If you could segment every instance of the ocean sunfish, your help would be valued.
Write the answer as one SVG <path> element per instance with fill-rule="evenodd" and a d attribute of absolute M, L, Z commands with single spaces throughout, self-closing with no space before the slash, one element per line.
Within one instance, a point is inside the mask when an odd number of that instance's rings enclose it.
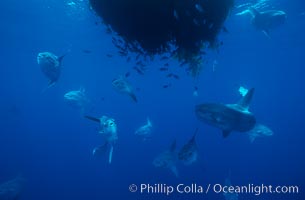
<path fill-rule="evenodd" d="M 238 103 L 234 104 L 209 103 L 200 104 L 195 107 L 195 111 L 197 118 L 201 121 L 210 125 L 222 129 L 223 137 L 227 137 L 232 131 L 245 132 L 250 131 L 254 127 L 256 123 L 256 119 L 254 115 L 249 111 L 249 107 L 252 97 L 254 93 L 254 88 L 252 88 L 244 95 Z"/>
<path fill-rule="evenodd" d="M 167 168 L 171 170 L 177 178 L 178 176 L 178 171 L 176 166 L 177 158 L 176 151 L 175 153 L 176 147 L 176 140 L 171 144 L 170 149 L 169 149 L 159 154 L 153 161 L 153 165 L 156 167 L 163 168 Z"/>
<path fill-rule="evenodd" d="M 271 129 L 264 125 L 260 124 L 256 124 L 254 128 L 248 132 L 249 138 L 251 143 L 255 141 L 254 140 L 258 137 L 266 137 L 271 136 L 273 135 L 273 131 Z"/>
<path fill-rule="evenodd" d="M 152 131 L 152 124 L 149 118 L 147 118 L 147 120 L 146 124 L 140 127 L 135 131 L 135 135 L 136 135 L 143 138 L 145 140 L 151 137 Z"/>
<path fill-rule="evenodd" d="M 112 85 L 115 90 L 120 93 L 129 95 L 135 103 L 136 101 L 137 103 L 137 98 L 133 91 L 133 89 L 130 83 L 128 82 L 120 76 L 120 77 L 117 78 L 112 81 Z"/>
<path fill-rule="evenodd" d="M 85 118 L 99 123 L 100 124 L 100 128 L 99 133 L 101 135 L 105 138 L 106 142 L 104 144 L 94 148 L 93 153 L 94 156 L 98 156 L 103 154 L 107 151 L 108 147 L 110 148 L 109 151 L 109 158 L 108 160 L 109 164 L 112 162 L 113 150 L 116 143 L 118 139 L 117 129 L 117 125 L 114 119 L 106 116 L 102 116 L 101 118 L 97 118 L 90 116 L 85 116 Z"/>
<path fill-rule="evenodd" d="M 281 25 L 285 22 L 287 18 L 287 14 L 283 11 L 279 10 L 269 10 L 261 12 L 252 7 L 250 7 L 249 10 L 252 16 L 252 23 L 256 29 L 262 31 L 266 36 L 270 37 L 270 30 L 275 28 Z"/>
<path fill-rule="evenodd" d="M 41 70 L 46 77 L 49 79 L 48 88 L 52 87 L 58 80 L 60 76 L 61 72 L 62 65 L 62 61 L 65 56 L 65 55 L 58 57 L 54 54 L 50 52 L 40 52 L 42 53 L 38 53 L 37 60 L 39 67 L 40 65 Z"/>
<path fill-rule="evenodd" d="M 89 101 L 87 97 L 86 98 L 85 89 L 83 88 L 78 89 L 80 90 L 76 90 L 70 91 L 64 94 L 64 99 L 67 103 L 69 105 L 72 107 L 79 109 L 84 110 L 84 108 Z"/>

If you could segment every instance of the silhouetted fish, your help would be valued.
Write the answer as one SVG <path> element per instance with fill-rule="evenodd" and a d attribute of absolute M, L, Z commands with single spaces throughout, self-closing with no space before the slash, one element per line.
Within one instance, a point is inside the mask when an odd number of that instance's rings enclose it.
<path fill-rule="evenodd" d="M 92 53 L 92 51 L 90 50 L 83 49 L 82 52 L 88 54 Z"/>
<path fill-rule="evenodd" d="M 196 141 L 196 135 L 198 131 L 198 128 L 197 128 L 194 133 L 192 138 L 182 147 L 178 154 L 178 156 L 179 160 L 183 161 L 184 164 L 189 165 L 196 161 L 198 156 L 198 151 Z"/>

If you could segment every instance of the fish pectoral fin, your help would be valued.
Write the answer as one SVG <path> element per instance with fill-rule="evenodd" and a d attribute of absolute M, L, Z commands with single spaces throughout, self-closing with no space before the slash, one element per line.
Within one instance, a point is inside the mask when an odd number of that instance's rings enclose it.
<path fill-rule="evenodd" d="M 105 154 L 107 150 L 108 144 L 106 141 L 104 144 L 94 148 L 92 153 L 93 153 L 94 156 L 100 156 Z"/>
<path fill-rule="evenodd" d="M 112 161 L 113 151 L 113 145 L 111 145 L 109 155 L 109 161 L 108 159 L 109 163 L 110 165 Z"/>
<path fill-rule="evenodd" d="M 223 136 L 224 138 L 228 137 L 231 131 L 229 130 L 223 130 L 222 134 L 223 132 Z"/>
<path fill-rule="evenodd" d="M 266 30 L 262 30 L 262 31 L 266 37 L 271 38 L 269 30 L 265 29 Z"/>
<path fill-rule="evenodd" d="M 137 103 L 137 101 L 138 103 L 137 98 L 134 93 L 129 93 L 129 95 L 133 100 L 133 101 Z"/>

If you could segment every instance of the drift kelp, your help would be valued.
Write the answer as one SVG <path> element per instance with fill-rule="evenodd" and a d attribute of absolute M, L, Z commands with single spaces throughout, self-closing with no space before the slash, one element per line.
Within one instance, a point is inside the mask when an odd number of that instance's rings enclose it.
<path fill-rule="evenodd" d="M 198 64 L 201 64 L 201 50 L 205 48 L 217 46 L 217 35 L 223 27 L 223 24 L 228 15 L 233 4 L 233 0 L 195 0 L 193 1 L 183 0 L 95 0 L 90 0 L 91 6 L 102 19 L 105 25 L 124 40 L 123 44 L 115 46 L 120 46 L 120 50 L 134 52 L 145 55 L 152 56 L 158 54 L 169 53 L 176 58 L 182 63 L 187 63 L 193 75 L 197 75 Z"/>

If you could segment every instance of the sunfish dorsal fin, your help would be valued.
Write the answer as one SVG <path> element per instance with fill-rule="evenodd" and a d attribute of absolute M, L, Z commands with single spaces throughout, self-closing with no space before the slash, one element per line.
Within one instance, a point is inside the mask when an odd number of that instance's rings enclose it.
<path fill-rule="evenodd" d="M 246 95 L 242 97 L 238 103 L 239 106 L 247 110 L 248 110 L 248 108 L 252 99 L 254 92 L 254 88 L 251 88 Z"/>
<path fill-rule="evenodd" d="M 89 116 L 85 115 L 87 116 L 83 116 L 86 118 L 93 121 L 100 123 L 100 119 L 98 118 L 93 117 Z"/>
<path fill-rule="evenodd" d="M 63 55 L 59 57 L 58 56 L 58 61 L 61 67 L 62 64 L 62 61 L 63 59 L 67 54 L 67 53 Z"/>

